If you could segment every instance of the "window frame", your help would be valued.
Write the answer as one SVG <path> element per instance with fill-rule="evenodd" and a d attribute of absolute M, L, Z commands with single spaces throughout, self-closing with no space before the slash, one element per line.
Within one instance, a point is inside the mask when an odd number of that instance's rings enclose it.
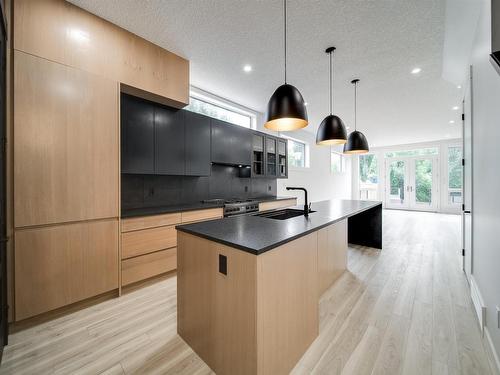
<path fill-rule="evenodd" d="M 358 199 L 365 200 L 372 200 L 368 196 L 365 198 L 361 197 L 362 185 L 367 183 L 362 182 L 361 175 L 361 169 L 360 164 L 362 159 L 368 156 L 372 156 L 375 158 L 376 162 L 377 179 L 377 183 L 373 183 L 375 192 L 375 196 L 374 200 L 379 200 L 380 194 L 380 189 L 382 181 L 380 165 L 380 159 L 385 160 L 385 153 L 381 154 L 377 152 L 369 152 L 369 153 L 358 155 L 357 162 L 357 179 L 358 183 L 357 188 L 357 192 L 356 192 Z"/>
<path fill-rule="evenodd" d="M 445 204 L 451 207 L 461 207 L 463 203 L 463 167 L 462 163 L 463 157 L 463 146 L 459 144 L 450 144 L 446 146 L 445 164 L 446 172 L 446 186 L 445 184 L 446 192 L 446 202 Z M 460 150 L 460 156 L 458 164 L 460 168 L 460 176 L 461 188 L 450 188 L 450 149 L 455 148 Z M 450 193 L 454 192 L 458 192 L 459 190 L 461 198 L 460 202 L 454 203 L 450 202 Z"/>
<path fill-rule="evenodd" d="M 280 135 L 280 137 L 288 140 L 287 145 L 287 156 L 288 170 L 297 170 L 301 171 L 308 170 L 310 167 L 310 147 L 308 142 L 306 141 L 295 138 L 285 135 Z M 304 166 L 295 166 L 290 163 L 289 159 L 290 153 L 288 149 L 291 142 L 299 143 L 304 145 Z"/>
<path fill-rule="evenodd" d="M 205 103 L 239 115 L 244 116 L 249 118 L 250 122 L 250 126 L 248 127 L 238 124 L 231 122 L 233 124 L 247 129 L 256 130 L 257 124 L 258 112 L 223 98 L 217 96 L 213 94 L 200 89 L 193 86 L 191 86 L 189 97 L 190 101 L 194 99 Z M 230 122 L 225 120 L 215 117 L 210 116 L 204 113 L 194 112 L 213 118 L 223 121 Z M 187 111 L 189 109 L 186 107 Z"/>
<path fill-rule="evenodd" d="M 331 149 L 330 152 L 330 173 L 336 175 L 344 174 L 346 170 L 346 163 L 344 154 L 335 150 Z M 333 154 L 340 157 L 340 170 L 338 171 L 333 171 L 333 162 L 332 158 Z"/>

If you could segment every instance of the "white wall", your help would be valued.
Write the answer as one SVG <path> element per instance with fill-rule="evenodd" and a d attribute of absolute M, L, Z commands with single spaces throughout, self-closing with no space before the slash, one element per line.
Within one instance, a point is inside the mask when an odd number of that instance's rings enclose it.
<path fill-rule="evenodd" d="M 479 21 L 471 59 L 473 74 L 472 98 L 473 104 L 473 200 L 472 208 L 473 228 L 473 276 L 482 295 L 487 308 L 486 319 L 486 327 L 498 354 L 500 354 L 500 329 L 498 328 L 496 307 L 500 305 L 500 242 L 499 238 L 500 222 L 500 201 L 498 197 L 500 189 L 500 76 L 494 69 L 489 60 L 489 55 L 491 48 L 491 40 L 490 1 L 482 1 L 483 11 Z"/>
<path fill-rule="evenodd" d="M 330 172 L 330 147 L 322 146 L 317 146 L 315 142 L 315 135 L 308 131 L 302 130 L 278 134 L 274 132 L 267 131 L 260 122 L 257 129 L 274 135 L 287 136 L 306 142 L 309 146 L 309 168 L 289 168 L 288 179 L 278 180 L 277 187 L 277 194 L 281 196 L 297 196 L 299 204 L 303 204 L 304 196 L 303 192 L 297 191 L 287 191 L 285 186 L 292 186 L 305 187 L 308 191 L 308 197 L 310 202 L 339 198 L 342 199 L 351 199 L 351 156 L 345 156 L 345 172 L 340 174 L 335 174 Z"/>

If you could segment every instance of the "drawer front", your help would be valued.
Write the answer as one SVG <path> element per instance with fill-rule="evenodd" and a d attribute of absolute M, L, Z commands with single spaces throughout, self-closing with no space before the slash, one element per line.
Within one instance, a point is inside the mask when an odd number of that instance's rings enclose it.
<path fill-rule="evenodd" d="M 150 253 L 160 250 L 176 247 L 177 243 L 177 234 L 174 226 L 166 226 L 162 227 L 154 228 L 144 230 L 122 233 L 122 259 L 133 257 Z"/>
<path fill-rule="evenodd" d="M 145 279 L 176 269 L 177 265 L 177 248 L 172 248 L 153 253 L 136 257 L 122 261 L 122 285 L 126 285 Z"/>
<path fill-rule="evenodd" d="M 291 199 L 267 202 L 263 202 L 259 204 L 259 211 L 266 211 L 270 210 L 295 206 L 297 203 L 295 198 Z"/>
<path fill-rule="evenodd" d="M 182 223 L 185 223 L 199 221 L 215 219 L 223 217 L 223 208 L 215 208 L 213 209 L 207 209 L 194 211 L 190 211 L 182 212 Z"/>
<path fill-rule="evenodd" d="M 181 223 L 181 213 L 174 213 L 170 214 L 166 214 L 125 219 L 121 223 L 121 232 L 126 232 L 145 229 L 163 226 L 170 225 L 175 225 Z"/>

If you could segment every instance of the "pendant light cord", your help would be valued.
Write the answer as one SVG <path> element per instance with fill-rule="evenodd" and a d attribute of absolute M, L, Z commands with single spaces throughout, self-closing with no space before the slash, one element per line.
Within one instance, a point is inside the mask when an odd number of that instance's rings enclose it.
<path fill-rule="evenodd" d="M 284 79 L 286 85 L 287 83 L 287 0 L 283 0 L 284 6 L 284 69 Z"/>
<path fill-rule="evenodd" d="M 355 81 L 354 84 L 354 103 L 355 115 L 355 132 L 357 129 L 357 81 Z"/>
<path fill-rule="evenodd" d="M 334 114 L 333 113 L 333 92 L 332 88 L 333 84 L 333 68 L 332 57 L 333 51 L 331 51 L 330 54 L 330 115 Z"/>

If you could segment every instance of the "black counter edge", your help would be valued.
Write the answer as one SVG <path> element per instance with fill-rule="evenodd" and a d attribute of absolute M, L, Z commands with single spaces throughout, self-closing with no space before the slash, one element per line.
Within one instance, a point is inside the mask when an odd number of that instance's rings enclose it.
<path fill-rule="evenodd" d="M 379 206 L 383 206 L 381 202 L 376 202 L 375 204 L 368 207 L 365 207 L 350 214 L 340 218 L 335 219 L 299 234 L 275 243 L 275 244 L 259 249 L 250 248 L 226 241 L 207 235 L 185 228 L 188 224 L 176 226 L 176 229 L 182 232 L 189 234 L 215 242 L 234 248 L 241 250 L 254 255 L 260 255 L 268 251 L 290 242 L 307 235 L 311 233 L 322 229 L 328 226 L 368 210 Z"/>

